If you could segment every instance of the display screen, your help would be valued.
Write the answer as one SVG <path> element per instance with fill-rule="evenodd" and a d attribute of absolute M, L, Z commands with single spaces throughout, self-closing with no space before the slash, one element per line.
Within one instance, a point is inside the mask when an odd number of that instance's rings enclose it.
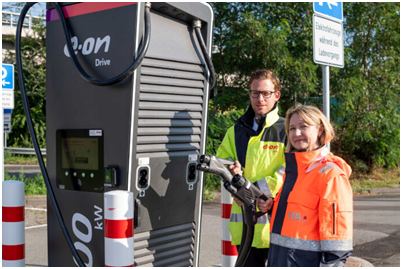
<path fill-rule="evenodd" d="M 62 145 L 61 160 L 63 169 L 69 169 L 92 170 L 98 170 L 99 168 L 98 159 L 99 161 L 99 152 L 98 139 L 96 138 L 68 137 L 70 138 L 62 138 Z"/>

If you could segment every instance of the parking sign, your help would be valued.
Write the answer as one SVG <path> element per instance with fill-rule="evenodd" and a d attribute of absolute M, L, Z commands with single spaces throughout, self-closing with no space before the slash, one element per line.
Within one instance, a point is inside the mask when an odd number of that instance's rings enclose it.
<path fill-rule="evenodd" d="M 314 12 L 318 13 L 325 17 L 342 22 L 343 20 L 343 6 L 342 2 L 314 2 Z"/>
<path fill-rule="evenodd" d="M 13 90 L 14 88 L 14 66 L 10 64 L 2 64 L 2 89 L 9 89 Z"/>

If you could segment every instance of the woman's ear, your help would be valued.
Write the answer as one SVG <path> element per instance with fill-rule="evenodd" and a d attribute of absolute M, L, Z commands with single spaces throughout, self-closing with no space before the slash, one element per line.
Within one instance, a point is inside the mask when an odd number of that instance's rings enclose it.
<path fill-rule="evenodd" d="M 318 133 L 318 137 L 322 137 L 321 136 L 324 131 L 324 128 L 322 124 L 321 123 L 319 129 Z"/>

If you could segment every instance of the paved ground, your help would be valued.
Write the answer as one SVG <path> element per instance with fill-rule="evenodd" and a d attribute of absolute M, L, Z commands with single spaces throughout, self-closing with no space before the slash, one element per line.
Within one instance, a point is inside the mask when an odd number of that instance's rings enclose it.
<path fill-rule="evenodd" d="M 373 266 L 396 267 L 400 267 L 400 224 L 399 222 L 400 210 L 399 206 L 400 202 L 399 188 L 387 188 L 383 189 L 374 189 L 370 192 L 375 195 L 363 195 L 355 196 L 354 201 L 354 248 L 353 257 L 349 258 L 346 265 L 348 267 L 368 267 Z M 42 196 L 33 196 L 26 200 L 26 214 L 25 218 L 26 227 L 34 228 L 26 230 L 26 256 L 27 266 L 46 266 L 47 262 L 43 262 L 43 260 L 47 261 L 46 251 L 47 247 L 46 239 L 47 233 L 47 227 L 42 225 L 47 223 L 46 216 L 46 212 L 42 210 L 46 207 L 46 199 Z M 220 249 L 220 244 L 221 230 L 212 227 L 220 227 L 220 198 L 218 195 L 213 202 L 204 202 L 202 220 L 200 261 L 199 265 L 203 267 L 216 266 L 220 266 L 221 262 Z M 37 237 L 41 237 L 43 239 L 38 241 Z"/>

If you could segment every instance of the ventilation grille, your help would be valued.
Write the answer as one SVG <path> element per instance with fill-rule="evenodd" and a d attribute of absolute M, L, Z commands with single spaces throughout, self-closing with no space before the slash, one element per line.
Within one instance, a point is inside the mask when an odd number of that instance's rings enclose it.
<path fill-rule="evenodd" d="M 134 266 L 155 267 L 159 267 L 172 266 L 176 267 L 193 266 L 194 254 L 195 226 L 193 222 L 172 227 L 140 233 L 134 235 L 134 258 L 135 256 Z"/>
<path fill-rule="evenodd" d="M 203 104 L 203 97 L 204 79 L 203 70 L 199 64 L 191 63 L 185 63 L 146 57 L 142 62 L 140 88 L 137 136 L 137 157 L 156 157 L 170 155 L 181 155 L 190 153 L 199 152 L 200 147 L 201 135 Z"/>

